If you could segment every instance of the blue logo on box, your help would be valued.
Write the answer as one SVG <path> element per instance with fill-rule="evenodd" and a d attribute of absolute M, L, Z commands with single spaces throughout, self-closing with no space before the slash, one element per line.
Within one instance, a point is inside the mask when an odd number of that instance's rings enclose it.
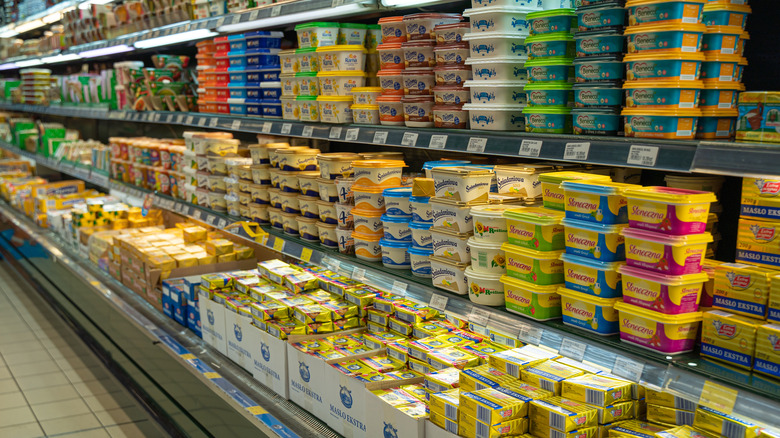
<path fill-rule="evenodd" d="M 392 424 L 384 422 L 383 434 L 383 438 L 398 438 L 397 429 L 392 426 Z"/>
<path fill-rule="evenodd" d="M 302 362 L 299 362 L 299 372 L 301 377 L 304 382 L 309 382 L 311 377 L 309 369 L 309 367 Z"/>
<path fill-rule="evenodd" d="M 240 327 L 238 324 L 234 324 L 234 334 L 237 341 L 241 342 L 243 337 L 241 328 Z"/>
<path fill-rule="evenodd" d="M 344 386 L 340 385 L 340 397 L 343 405 L 347 408 L 351 408 L 353 404 L 353 399 L 351 395 L 351 391 L 350 391 Z"/>
<path fill-rule="evenodd" d="M 207 310 L 207 319 L 210 325 L 214 325 L 215 321 L 214 315 L 211 309 Z"/>
<path fill-rule="evenodd" d="M 270 360 L 270 350 L 266 343 L 261 343 L 261 354 L 264 360 L 267 362 Z"/>

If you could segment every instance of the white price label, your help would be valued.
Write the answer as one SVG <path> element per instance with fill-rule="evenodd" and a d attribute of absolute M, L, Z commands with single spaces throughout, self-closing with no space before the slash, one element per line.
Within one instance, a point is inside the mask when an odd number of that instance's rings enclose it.
<path fill-rule="evenodd" d="M 331 271 L 338 272 L 338 271 L 340 267 L 340 261 L 339 261 L 335 259 L 330 259 L 325 262 L 326 265 Z"/>
<path fill-rule="evenodd" d="M 250 12 L 249 17 L 249 21 L 253 21 L 257 19 L 259 14 L 259 10 L 254 10 Z"/>
<path fill-rule="evenodd" d="M 433 293 L 429 305 L 430 307 L 440 311 L 445 311 L 448 301 L 448 297 L 439 294 Z"/>
<path fill-rule="evenodd" d="M 219 120 L 218 118 L 214 117 L 209 122 L 209 126 L 212 127 L 217 127 Z"/>
<path fill-rule="evenodd" d="M 622 377 L 634 382 L 639 382 L 644 368 L 644 364 L 622 356 L 617 356 L 612 372 L 612 374 Z"/>
<path fill-rule="evenodd" d="M 587 160 L 589 151 L 590 143 L 588 142 L 581 143 L 566 143 L 563 158 L 565 160 L 571 160 L 582 161 Z"/>
<path fill-rule="evenodd" d="M 432 135 L 430 139 L 429 146 L 430 149 L 445 149 L 447 141 L 448 135 Z"/>
<path fill-rule="evenodd" d="M 153 116 L 153 122 L 159 122 L 161 117 L 162 116 L 158 113 L 155 113 Z"/>
<path fill-rule="evenodd" d="M 231 124 L 231 128 L 232 130 L 236 130 L 240 129 L 241 125 L 241 121 L 239 120 L 233 120 L 233 121 Z"/>
<path fill-rule="evenodd" d="M 485 147 L 487 142 L 487 138 L 472 137 L 469 140 L 467 147 L 467 152 L 482 153 L 485 151 Z"/>
<path fill-rule="evenodd" d="M 397 295 L 401 296 L 405 296 L 406 294 L 406 290 L 408 285 L 406 283 L 396 280 L 394 280 L 392 286 L 392 292 Z"/>
<path fill-rule="evenodd" d="M 359 134 L 359 128 L 351 128 L 346 131 L 345 141 L 357 141 Z"/>
<path fill-rule="evenodd" d="M 487 327 L 491 314 L 489 310 L 477 308 L 478 307 L 473 307 L 471 312 L 468 318 L 468 321 L 475 324 L 483 327 Z"/>
<path fill-rule="evenodd" d="M 226 227 L 227 225 L 227 220 L 223 219 L 219 219 L 218 226 L 218 228 L 222 229 Z"/>
<path fill-rule="evenodd" d="M 197 125 L 202 127 L 205 126 L 206 126 L 208 119 L 204 117 L 200 117 L 197 123 Z"/>
<path fill-rule="evenodd" d="M 216 27 L 217 28 L 221 27 L 224 23 L 225 21 L 225 17 L 221 17 L 217 20 L 215 28 Z"/>
<path fill-rule="evenodd" d="M 290 134 L 292 126 L 292 124 L 288 123 L 283 123 L 281 129 L 281 134 Z"/>
<path fill-rule="evenodd" d="M 374 135 L 372 142 L 375 144 L 385 144 L 387 140 L 388 136 L 388 132 L 386 131 L 376 131 Z"/>
<path fill-rule="evenodd" d="M 192 124 L 194 120 L 194 116 L 187 116 L 186 119 L 186 124 L 191 125 L 193 125 Z"/>
<path fill-rule="evenodd" d="M 262 126 L 261 131 L 264 133 L 269 133 L 272 131 L 273 127 L 273 123 L 271 122 L 264 122 Z"/>
<path fill-rule="evenodd" d="M 182 115 L 177 115 L 176 118 L 175 123 L 180 124 L 182 124 L 184 120 L 184 116 Z"/>
<path fill-rule="evenodd" d="M 353 269 L 352 275 L 352 279 L 356 281 L 361 281 L 361 282 L 365 280 L 365 269 L 357 267 Z"/>
<path fill-rule="evenodd" d="M 627 160 L 627 164 L 651 167 L 655 166 L 659 148 L 655 146 L 651 146 L 631 145 Z"/>
<path fill-rule="evenodd" d="M 578 361 L 582 361 L 585 355 L 586 345 L 580 341 L 570 338 L 564 338 L 561 344 L 559 351 L 561 355 Z"/>
<path fill-rule="evenodd" d="M 341 127 L 331 127 L 329 134 L 329 139 L 338 139 L 341 137 L 342 129 Z"/>
<path fill-rule="evenodd" d="M 539 157 L 542 146 L 542 141 L 538 140 L 526 140 L 521 141 L 521 146 L 518 152 L 518 155 L 532 157 Z"/>
<path fill-rule="evenodd" d="M 402 138 L 401 145 L 404 146 L 412 147 L 416 146 L 418 135 L 417 133 L 409 132 L 405 132 Z"/>
<path fill-rule="evenodd" d="M 332 7 L 337 7 L 343 5 L 345 2 L 345 0 L 332 0 Z"/>
<path fill-rule="evenodd" d="M 534 345 L 540 345 L 541 343 L 543 333 L 543 329 L 535 327 L 530 324 L 526 323 L 520 323 L 520 329 L 518 333 L 518 339 L 526 343 Z"/>
<path fill-rule="evenodd" d="M 124 117 L 124 113 L 116 111 L 112 111 L 109 115 L 109 119 L 115 119 L 113 120 L 123 119 Z"/>
<path fill-rule="evenodd" d="M 276 5 L 271 8 L 270 16 L 273 17 L 279 16 L 281 12 L 281 5 Z"/>
<path fill-rule="evenodd" d="M 304 126 L 303 130 L 302 131 L 302 136 L 310 139 L 313 133 L 313 126 Z"/>

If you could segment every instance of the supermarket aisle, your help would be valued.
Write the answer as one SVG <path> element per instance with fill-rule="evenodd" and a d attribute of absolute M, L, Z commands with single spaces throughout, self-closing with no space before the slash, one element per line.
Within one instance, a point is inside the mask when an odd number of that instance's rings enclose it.
<path fill-rule="evenodd" d="M 0 261 L 0 438 L 61 437 L 97 438 L 102 437 L 163 437 L 168 435 L 156 424 L 152 418 L 104 366 L 83 342 L 29 285 L 15 280 L 5 261 Z"/>

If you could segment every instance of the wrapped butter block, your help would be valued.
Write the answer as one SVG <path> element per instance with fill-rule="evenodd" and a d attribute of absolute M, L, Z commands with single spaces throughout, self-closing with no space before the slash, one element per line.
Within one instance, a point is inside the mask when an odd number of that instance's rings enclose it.
<path fill-rule="evenodd" d="M 532 399 L 507 388 L 499 387 L 497 388 L 489 388 L 472 392 L 461 393 L 460 398 L 460 414 L 472 417 L 488 425 L 498 424 L 505 421 L 528 416 L 529 405 L 532 401 Z"/>
<path fill-rule="evenodd" d="M 597 424 L 597 418 L 598 412 L 594 407 L 561 397 L 553 397 L 542 400 L 535 400 L 531 403 L 529 416 L 533 425 L 545 425 L 562 432 L 569 432 L 585 428 L 595 427 Z"/>

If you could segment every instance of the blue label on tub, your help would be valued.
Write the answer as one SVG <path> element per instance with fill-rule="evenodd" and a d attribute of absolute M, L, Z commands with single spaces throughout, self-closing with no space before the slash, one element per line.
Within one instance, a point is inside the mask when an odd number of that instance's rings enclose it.
<path fill-rule="evenodd" d="M 586 246 L 586 248 L 578 248 L 570 246 L 566 246 L 566 254 L 569 254 L 606 262 L 620 261 L 625 260 L 625 245 L 622 241 L 617 244 L 615 248 L 609 248 L 605 240 L 605 234 L 599 232 L 596 243 L 587 238 L 572 234 L 566 241 L 573 240 L 581 246 Z"/>
<path fill-rule="evenodd" d="M 628 53 L 639 53 L 649 51 L 677 51 L 687 53 L 691 53 L 699 51 L 702 41 L 703 32 L 692 32 L 672 30 L 661 30 L 657 31 L 649 31 L 627 35 Z"/>
<path fill-rule="evenodd" d="M 683 80 L 688 81 L 698 79 L 702 66 L 702 62 L 694 60 L 671 60 L 656 60 L 626 61 L 626 80 L 649 79 L 656 79 Z"/>
<path fill-rule="evenodd" d="M 576 82 L 611 81 L 623 79 L 625 70 L 623 62 L 617 61 L 598 61 L 590 62 L 584 61 L 575 63 L 575 70 Z"/>
<path fill-rule="evenodd" d="M 594 306 L 595 310 L 591 318 L 577 317 L 567 315 L 565 309 L 562 318 L 564 323 L 603 335 L 616 334 L 620 332 L 619 321 L 610 321 L 604 318 L 601 306 Z"/>
<path fill-rule="evenodd" d="M 624 93 L 621 88 L 601 88 L 596 87 L 592 88 L 575 88 L 575 107 L 582 107 L 605 108 L 614 107 L 618 107 L 622 106 Z"/>
<path fill-rule="evenodd" d="M 577 37 L 575 49 L 578 57 L 586 56 L 607 55 L 615 53 L 623 53 L 624 47 L 624 37 L 621 35 L 607 35 L 603 36 Z"/>
<path fill-rule="evenodd" d="M 699 97 L 699 89 L 664 88 L 642 87 L 640 88 L 632 88 L 626 90 L 626 107 L 633 107 L 652 106 L 657 107 L 680 108 L 693 108 L 698 105 Z"/>
<path fill-rule="evenodd" d="M 601 30 L 603 29 L 618 28 L 622 29 L 625 23 L 626 14 L 624 8 L 621 7 L 617 8 L 599 8 L 591 10 L 584 10 L 578 13 L 578 30 L 582 31 Z"/>
<path fill-rule="evenodd" d="M 562 65 L 540 66 L 536 66 L 526 67 L 528 74 L 528 78 L 529 82 L 563 81 L 565 82 L 574 78 L 574 70 L 572 65 L 560 64 Z"/>
<path fill-rule="evenodd" d="M 555 16 L 535 18 L 531 20 L 530 26 L 530 33 L 533 35 L 561 32 L 570 32 L 571 30 L 574 17 L 565 15 L 553 15 Z"/>
<path fill-rule="evenodd" d="M 617 298 L 622 297 L 622 281 L 617 281 L 615 288 L 612 288 L 606 280 L 604 271 L 598 270 L 596 279 L 586 279 L 585 281 L 589 283 L 593 281 L 593 286 L 579 284 L 572 281 L 565 281 L 566 288 L 576 291 L 592 295 L 595 293 L 592 287 L 598 287 L 600 292 L 599 292 L 598 296 L 602 298 Z M 572 275 L 584 275 L 576 273 L 572 274 L 568 274 L 567 279 Z"/>

